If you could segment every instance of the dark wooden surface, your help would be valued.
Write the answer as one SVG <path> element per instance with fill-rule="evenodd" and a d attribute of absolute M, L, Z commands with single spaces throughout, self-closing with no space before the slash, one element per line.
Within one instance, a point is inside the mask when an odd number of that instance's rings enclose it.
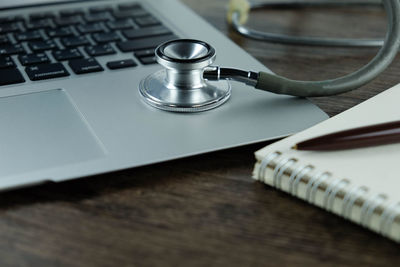
<path fill-rule="evenodd" d="M 0 194 L 0 266 L 203 266 L 318 265 L 398 265 L 400 261 L 399 245 L 376 234 L 250 179 L 254 160 L 253 152 L 267 144 L 263 143 L 145 167 L 133 169 L 59 184 L 51 184 Z M 374 56 L 377 50 L 373 48 L 365 49 L 301 47 L 262 43 L 246 39 L 229 30 L 224 19 L 226 1 L 206 0 L 183 0 L 193 9 L 274 71 L 292 78 L 312 80 L 331 78 L 353 71 L 364 64 Z M 369 37 L 383 37 L 385 30 L 384 15 L 382 11 L 374 9 L 357 10 L 353 9 L 316 10 L 306 9 L 295 12 L 282 10 L 255 13 L 249 23 L 260 29 L 298 34 Z M 356 91 L 338 96 L 312 100 L 330 115 L 335 115 L 369 98 L 399 82 L 400 60 L 397 59 L 378 79 Z"/>

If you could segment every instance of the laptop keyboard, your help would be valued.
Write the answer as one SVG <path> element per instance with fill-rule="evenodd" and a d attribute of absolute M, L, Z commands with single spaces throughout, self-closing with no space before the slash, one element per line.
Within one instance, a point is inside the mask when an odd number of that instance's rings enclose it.
<path fill-rule="evenodd" d="M 136 67 L 140 64 L 147 65 L 156 63 L 154 49 L 160 44 L 169 40 L 179 38 L 152 14 L 140 5 L 132 3 L 128 4 L 95 6 L 86 9 L 69 9 L 53 12 L 33 13 L 26 16 L 10 16 L 0 18 L 0 86 L 26 82 L 21 72 L 25 72 L 31 81 L 35 81 L 70 76 L 70 72 L 80 75 L 96 72 L 102 72 L 106 68 L 113 70 Z M 124 59 L 108 61 L 103 67 L 98 61 L 98 57 L 122 54 Z"/>

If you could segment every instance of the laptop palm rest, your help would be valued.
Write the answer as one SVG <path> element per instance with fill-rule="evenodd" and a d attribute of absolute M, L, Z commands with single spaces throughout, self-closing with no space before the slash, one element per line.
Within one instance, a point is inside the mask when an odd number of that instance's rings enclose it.
<path fill-rule="evenodd" d="M 105 149 L 92 131 L 82 115 L 77 109 L 65 91 L 59 89 L 41 92 L 9 97 L 0 98 L 0 177 L 30 171 L 44 169 L 96 159 L 105 155 Z"/>

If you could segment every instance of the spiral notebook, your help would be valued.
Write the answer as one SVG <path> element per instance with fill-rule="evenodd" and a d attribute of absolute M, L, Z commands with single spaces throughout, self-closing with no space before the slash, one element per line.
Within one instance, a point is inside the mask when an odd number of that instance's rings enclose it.
<path fill-rule="evenodd" d="M 310 138 L 337 131 L 367 125 L 392 121 L 400 119 L 400 84 L 344 112 L 313 127 L 261 149 L 255 153 L 257 161 L 253 173 L 253 178 L 284 191 L 292 195 L 379 233 L 400 243 L 400 143 L 373 147 L 329 152 L 299 151 L 291 149 L 294 144 Z"/>

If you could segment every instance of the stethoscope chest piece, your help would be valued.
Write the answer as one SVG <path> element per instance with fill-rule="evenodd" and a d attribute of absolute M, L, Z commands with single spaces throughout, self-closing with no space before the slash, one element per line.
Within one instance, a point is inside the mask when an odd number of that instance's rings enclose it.
<path fill-rule="evenodd" d="M 197 112 L 204 111 L 218 107 L 227 101 L 231 94 L 231 88 L 229 83 L 225 80 L 217 81 L 208 81 L 203 78 L 204 69 L 214 62 L 216 55 L 215 49 L 205 42 L 194 40 L 182 39 L 167 42 L 159 46 L 155 52 L 157 62 L 165 68 L 149 76 L 142 81 L 139 87 L 140 94 L 146 103 L 156 108 L 169 111 L 180 112 Z"/>

